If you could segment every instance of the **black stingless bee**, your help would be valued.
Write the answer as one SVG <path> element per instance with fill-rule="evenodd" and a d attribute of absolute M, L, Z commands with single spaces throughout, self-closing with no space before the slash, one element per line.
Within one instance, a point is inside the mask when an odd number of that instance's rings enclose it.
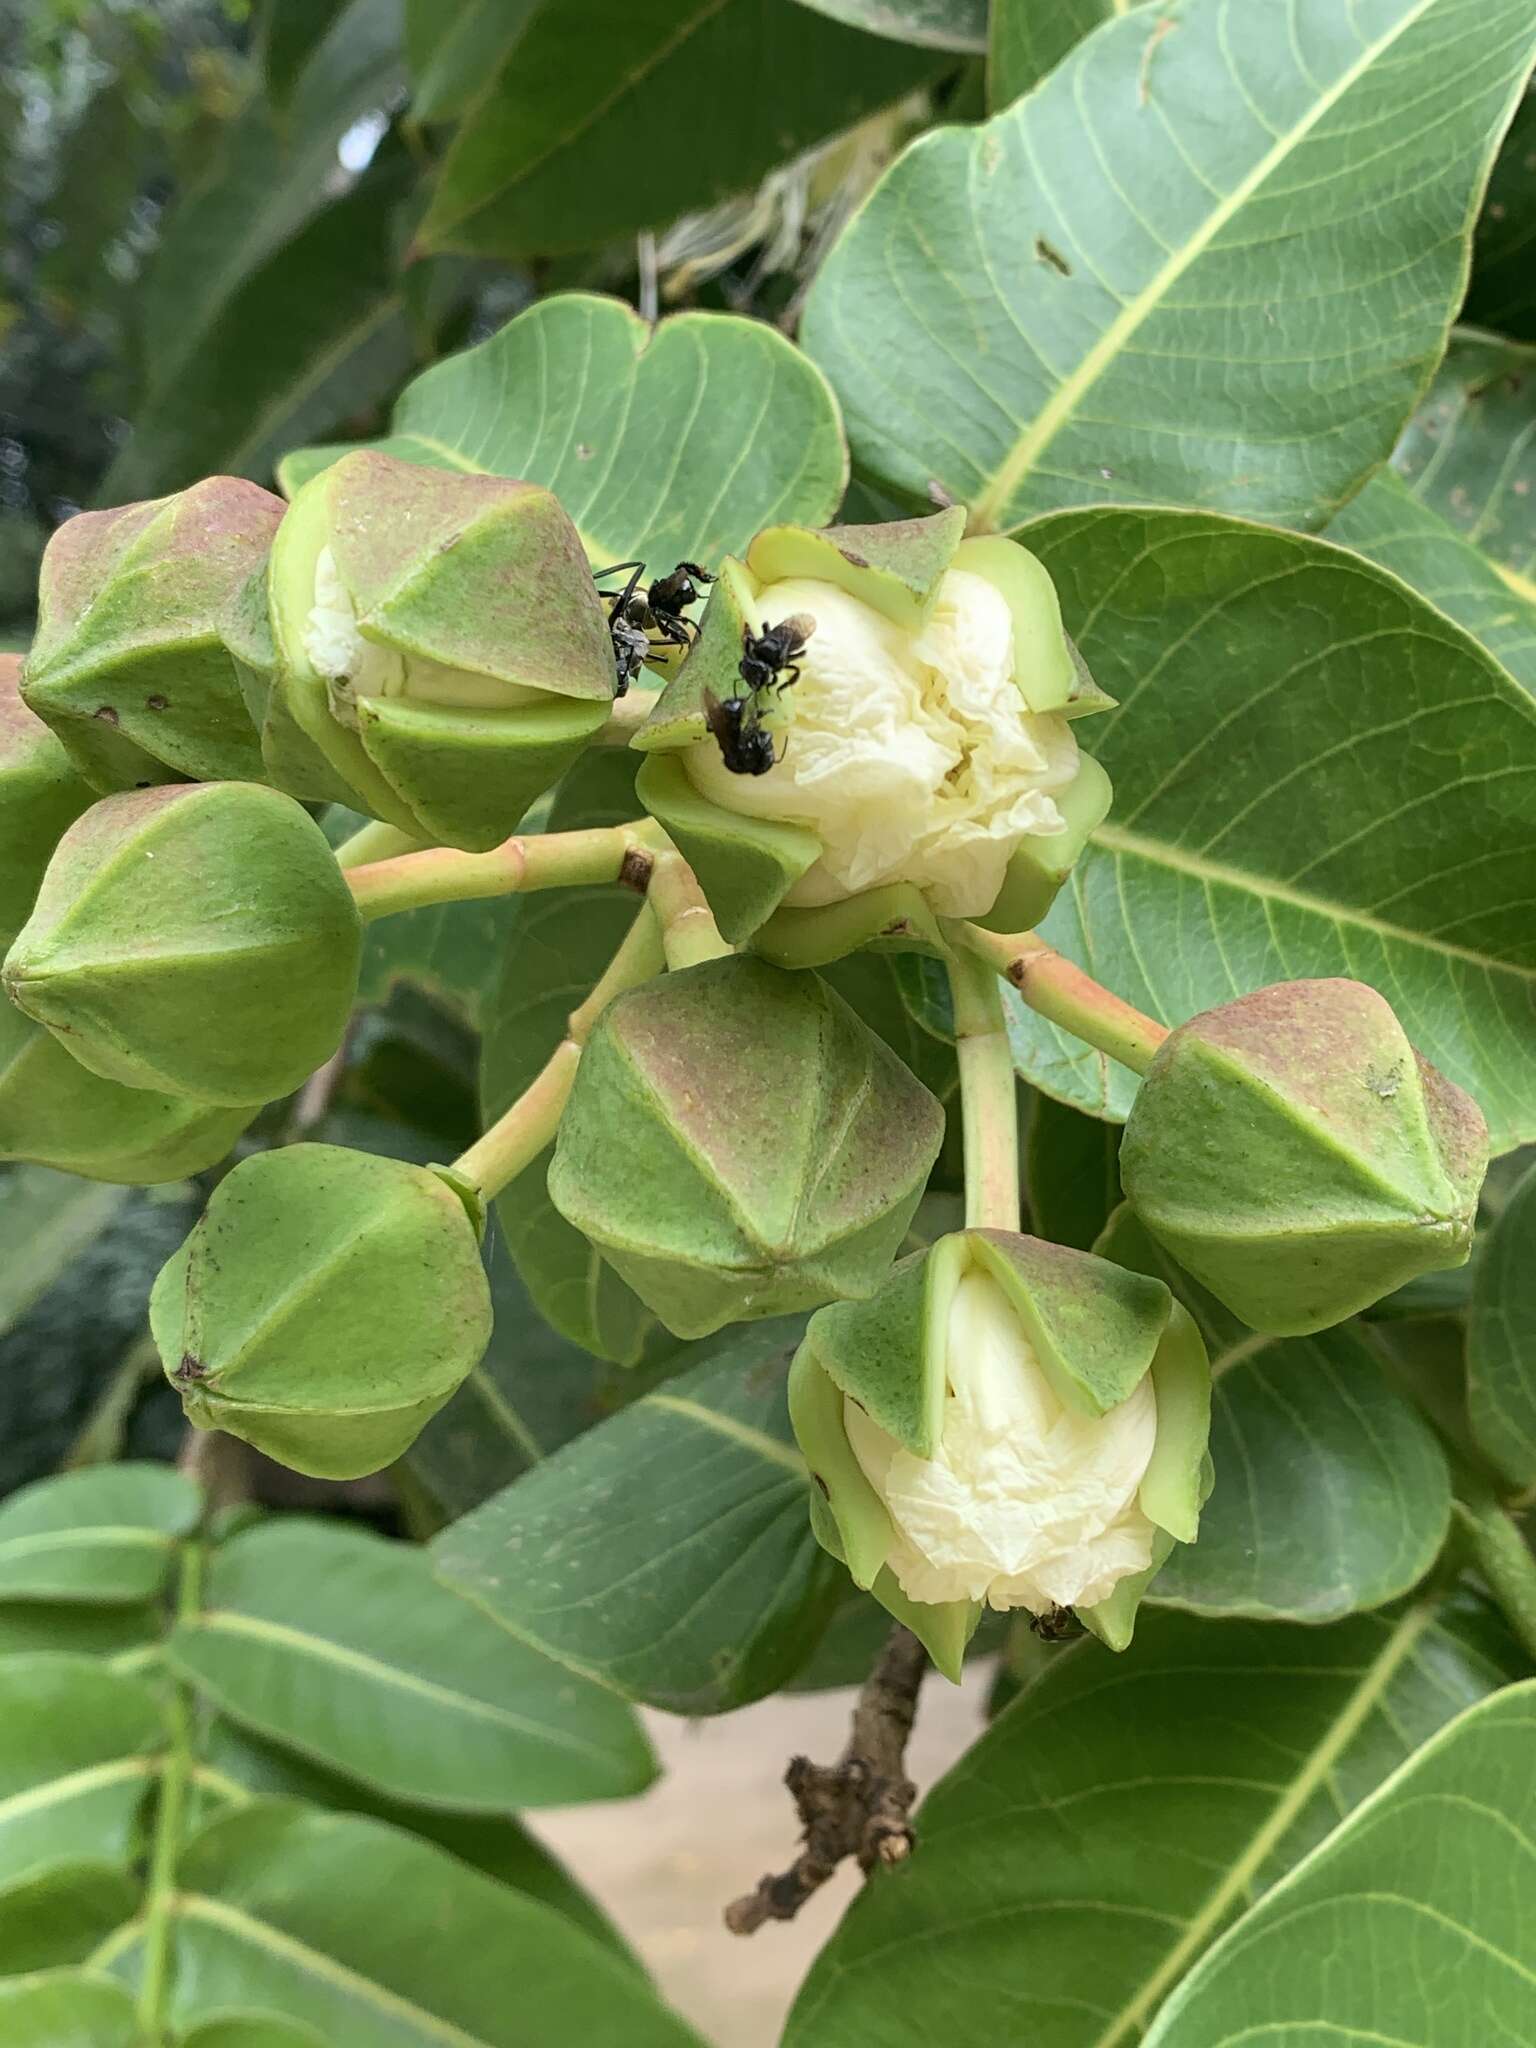
<path fill-rule="evenodd" d="M 807 614 L 793 614 L 771 628 L 765 620 L 761 634 L 754 634 L 748 626 L 743 632 L 743 652 L 738 671 L 749 689 L 756 692 L 772 687 L 781 692 L 797 681 L 809 638 L 815 627 L 815 619 Z"/>
<path fill-rule="evenodd" d="M 1056 1605 L 1044 1614 L 1031 1616 L 1030 1629 L 1041 1641 L 1056 1642 L 1068 1640 L 1085 1632 L 1082 1625 L 1072 1608 Z"/>
<path fill-rule="evenodd" d="M 628 561 L 597 572 L 597 582 L 629 570 L 629 580 L 620 591 L 605 593 L 616 671 L 615 697 L 622 697 L 653 651 L 652 633 L 666 646 L 690 647 L 698 629 L 682 612 L 702 595 L 699 586 L 714 582 L 712 574 L 693 562 L 680 562 L 668 575 L 653 580 L 642 595 L 639 588 L 644 562 Z"/>
<path fill-rule="evenodd" d="M 723 701 L 705 687 L 703 701 L 708 729 L 718 744 L 723 764 L 731 773 L 757 776 L 766 773 L 780 757 L 775 753 L 772 735 L 762 724 L 760 712 L 752 695 L 735 695 Z"/>

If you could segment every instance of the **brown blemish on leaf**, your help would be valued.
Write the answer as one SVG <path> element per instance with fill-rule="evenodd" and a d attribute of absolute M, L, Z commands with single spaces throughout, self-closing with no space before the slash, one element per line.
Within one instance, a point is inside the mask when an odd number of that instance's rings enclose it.
<path fill-rule="evenodd" d="M 118 713 L 114 707 L 104 705 L 98 708 L 93 715 L 96 720 L 114 727 L 118 726 L 120 722 Z"/>

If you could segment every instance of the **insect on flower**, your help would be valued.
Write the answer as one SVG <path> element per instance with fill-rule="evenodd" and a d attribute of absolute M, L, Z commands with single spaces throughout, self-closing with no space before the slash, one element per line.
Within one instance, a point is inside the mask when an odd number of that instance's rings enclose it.
<path fill-rule="evenodd" d="M 598 581 L 629 570 L 629 580 L 620 591 L 605 593 L 616 671 L 615 697 L 622 697 L 654 650 L 663 654 L 672 646 L 690 647 L 698 627 L 682 613 L 702 595 L 698 585 L 713 583 L 713 575 L 693 562 L 681 562 L 666 576 L 653 580 L 642 595 L 639 586 L 645 563 L 627 560 L 597 573 Z M 653 649 L 652 633 L 663 643 L 661 650 Z"/>
<path fill-rule="evenodd" d="M 749 627 L 743 632 L 743 652 L 738 671 L 749 689 L 756 692 L 771 688 L 781 692 L 798 681 L 809 638 L 815 627 L 815 619 L 806 613 L 792 614 L 771 628 L 765 621 L 761 634 L 753 634 Z"/>
<path fill-rule="evenodd" d="M 723 701 L 706 687 L 702 695 L 708 728 L 718 745 L 723 764 L 731 773 L 758 776 L 767 773 L 781 756 L 775 753 L 772 735 L 763 724 L 754 696 L 749 694 L 733 696 Z"/>

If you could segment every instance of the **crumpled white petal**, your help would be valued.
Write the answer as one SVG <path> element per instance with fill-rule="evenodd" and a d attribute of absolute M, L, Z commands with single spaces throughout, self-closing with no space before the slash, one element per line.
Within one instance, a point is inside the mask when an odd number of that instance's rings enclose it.
<path fill-rule="evenodd" d="M 1074 780 L 1080 753 L 1065 719 L 1030 714 L 1013 679 L 1012 617 L 1005 598 L 989 581 L 966 570 L 944 574 L 922 632 L 912 636 L 842 589 L 810 579 L 786 579 L 761 592 L 754 624 L 805 612 L 816 620 L 799 682 L 780 697 L 765 699 L 767 725 L 789 739 L 784 759 L 760 779 L 728 772 L 711 740 L 685 755 L 688 772 L 701 791 L 726 808 L 806 824 L 821 837 L 824 853 L 785 898 L 790 905 L 816 905 L 900 879 L 922 887 L 941 916 L 984 916 L 998 895 L 1008 861 L 1023 837 L 1058 832 L 1064 822 L 1051 794 Z"/>
<path fill-rule="evenodd" d="M 913 1456 L 850 1399 L 843 1404 L 848 1437 L 860 1465 L 888 1508 L 898 1538 L 887 1560 L 906 1596 L 928 1604 L 963 1599 L 1043 1614 L 1056 1606 L 1094 1606 L 1124 1578 L 1150 1566 L 1155 1529 L 1136 1502 L 1156 1438 L 1157 1410 L 1150 1375 L 1110 1413 L 1094 1419 L 1065 1408 L 1053 1392 L 1003 1291 L 989 1275 L 972 1270 L 959 1283 L 948 1322 L 948 1389 L 939 1452 L 932 1460 Z"/>

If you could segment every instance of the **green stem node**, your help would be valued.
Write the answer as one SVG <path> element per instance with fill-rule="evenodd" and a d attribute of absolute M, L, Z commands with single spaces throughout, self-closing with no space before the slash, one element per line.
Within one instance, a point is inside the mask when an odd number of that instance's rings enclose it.
<path fill-rule="evenodd" d="M 628 880 L 643 889 L 649 873 L 653 835 L 644 822 L 578 831 L 513 837 L 482 854 L 442 847 L 400 854 L 351 868 L 346 877 L 363 921 L 435 904 L 492 898 L 550 888 L 594 885 Z"/>

